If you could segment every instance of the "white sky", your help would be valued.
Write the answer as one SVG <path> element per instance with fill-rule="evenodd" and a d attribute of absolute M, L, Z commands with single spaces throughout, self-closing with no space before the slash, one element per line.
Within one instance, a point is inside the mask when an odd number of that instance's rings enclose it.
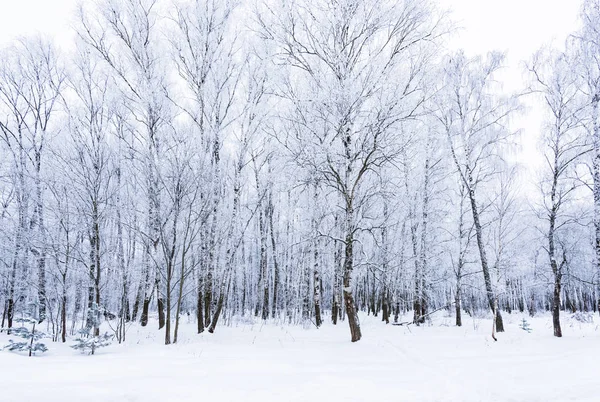
<path fill-rule="evenodd" d="M 453 9 L 453 17 L 463 29 L 453 40 L 453 46 L 462 47 L 470 54 L 486 52 L 490 50 L 509 50 L 512 59 L 524 59 L 543 44 L 554 40 L 561 43 L 568 33 L 575 29 L 581 0 L 437 0 L 441 7 Z M 49 33 L 61 40 L 67 40 L 69 36 L 69 26 L 77 0 L 0 0 L 0 43 L 10 42 L 15 36 L 37 32 Z"/>
<path fill-rule="evenodd" d="M 439 6 L 453 10 L 452 17 L 461 28 L 451 39 L 449 44 L 453 48 L 464 48 L 468 55 L 475 55 L 494 50 L 506 51 L 508 55 L 506 69 L 503 75 L 506 90 L 517 90 L 523 87 L 522 62 L 530 58 L 535 51 L 545 44 L 563 45 L 566 36 L 577 28 L 577 17 L 582 0 L 438 0 Z M 52 35 L 60 43 L 70 43 L 72 36 L 70 27 L 77 0 L 0 0 L 0 46 L 5 45 L 18 36 L 39 32 Z M 539 162 L 539 155 L 536 145 L 541 122 L 539 110 L 533 109 L 515 121 L 515 128 L 523 128 L 522 151 L 518 157 L 525 166 L 536 166 Z"/>
<path fill-rule="evenodd" d="M 70 30 L 69 25 L 74 14 L 75 7 L 77 3 L 76 0 L 0 0 L 0 45 L 4 45 L 18 36 L 30 34 L 37 32 L 50 34 L 60 41 L 68 40 L 70 36 Z"/>
<path fill-rule="evenodd" d="M 578 15 L 583 0 L 438 0 L 441 6 L 451 8 L 453 18 L 462 28 L 450 41 L 450 47 L 463 48 L 469 56 L 486 53 L 493 50 L 503 51 L 507 53 L 506 67 L 501 75 L 506 91 L 520 91 L 526 86 L 523 63 L 531 58 L 534 52 L 548 44 L 562 49 L 567 36 L 578 28 Z M 539 134 L 542 122 L 542 110 L 535 106 L 535 98 L 524 98 L 526 111 L 514 120 L 514 129 L 521 129 L 520 145 L 521 149 L 515 157 L 525 168 L 522 178 L 525 192 L 533 191 L 540 174 L 533 174 L 543 161 L 538 145 Z"/>

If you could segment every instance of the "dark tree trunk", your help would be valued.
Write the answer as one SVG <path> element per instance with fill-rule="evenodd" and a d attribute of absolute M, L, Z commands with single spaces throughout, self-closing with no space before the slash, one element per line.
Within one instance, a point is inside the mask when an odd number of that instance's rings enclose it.
<path fill-rule="evenodd" d="M 421 265 L 421 260 L 418 251 L 417 225 L 414 211 L 410 206 L 409 217 L 412 252 L 414 261 L 414 285 L 413 308 L 413 323 L 419 325 L 425 321 L 422 313 L 423 309 L 423 304 L 422 274 L 421 272 L 423 268 Z M 408 189 L 408 184 L 406 184 L 406 193 L 407 197 L 410 196 Z"/>
<path fill-rule="evenodd" d="M 560 322 L 560 293 L 561 291 L 560 276 L 558 276 L 555 281 L 553 293 L 552 312 L 553 319 L 554 337 L 562 337 L 562 332 Z"/>
<path fill-rule="evenodd" d="M 319 263 L 318 242 L 319 241 L 315 240 L 314 245 L 313 256 L 314 260 L 313 271 L 313 298 L 315 313 L 315 324 L 318 329 L 322 323 L 321 310 L 321 285 L 319 269 Z"/>
<path fill-rule="evenodd" d="M 145 252 L 144 271 L 145 277 L 143 283 L 143 296 L 142 309 L 140 319 L 140 323 L 143 328 L 148 324 L 149 314 L 149 309 L 153 291 L 153 287 L 151 285 L 151 264 L 150 249 L 151 245 L 147 245 Z"/>
<path fill-rule="evenodd" d="M 456 291 L 455 297 L 455 301 L 456 321 L 456 326 L 462 326 L 461 305 L 460 287 L 458 287 Z"/>
<path fill-rule="evenodd" d="M 204 312 L 205 326 L 209 326 L 211 323 L 211 305 L 213 301 L 212 285 L 213 277 L 212 269 L 208 268 L 207 271 L 206 280 L 204 284 Z"/>
<path fill-rule="evenodd" d="M 335 249 L 334 254 L 334 272 L 332 290 L 332 324 L 337 325 L 339 310 L 340 310 L 339 301 L 339 272 L 341 265 L 341 252 L 340 248 L 338 244 L 334 244 Z M 336 214 L 335 222 L 336 220 L 336 227 L 338 219 Z"/>
<path fill-rule="evenodd" d="M 503 321 L 499 309 L 495 309 L 495 294 L 493 290 L 485 246 L 483 236 L 483 230 L 480 221 L 479 213 L 476 201 L 474 186 L 470 170 L 467 171 L 469 179 L 468 193 L 470 201 L 473 218 L 473 223 L 475 228 L 477 241 L 480 257 L 488 301 L 490 308 L 496 314 L 496 332 L 504 332 Z"/>
<path fill-rule="evenodd" d="M 7 302 L 7 323 L 8 325 L 7 334 L 11 334 L 11 329 L 13 325 L 14 312 L 14 308 L 15 304 L 13 298 L 9 298 Z"/>
<path fill-rule="evenodd" d="M 271 242 L 272 251 L 273 267 L 273 298 L 271 312 L 272 317 L 275 318 L 277 311 L 278 296 L 279 286 L 279 268 L 277 256 L 277 247 L 276 243 L 273 219 L 274 209 L 271 190 L 269 191 L 268 206 L 267 215 L 269 227 Z"/>
<path fill-rule="evenodd" d="M 314 272 L 314 297 L 315 319 L 315 326 L 320 327 L 322 323 L 320 297 L 321 299 L 321 289 L 319 277 L 319 273 L 316 269 Z"/>
<path fill-rule="evenodd" d="M 218 220 L 217 214 L 218 210 L 218 192 L 215 187 L 215 192 L 213 195 L 213 204 L 212 217 L 210 229 L 206 263 L 206 276 L 204 282 L 204 311 L 205 327 L 210 326 L 212 309 L 214 301 L 213 289 L 215 262 L 215 249 L 216 245 L 215 241 L 217 220 Z M 218 156 L 216 156 L 216 157 L 218 161 Z"/>
<path fill-rule="evenodd" d="M 214 316 L 208 329 L 209 334 L 210 333 L 214 333 L 217 324 L 219 319 L 224 302 L 224 295 L 220 293 L 214 313 Z"/>
<path fill-rule="evenodd" d="M 62 300 L 61 313 L 61 340 L 64 344 L 66 342 L 67 322 L 67 298 L 66 293 L 63 292 Z"/>
<path fill-rule="evenodd" d="M 344 272 L 343 279 L 343 293 L 345 308 L 351 334 L 351 341 L 354 342 L 361 340 L 361 331 L 356 308 L 352 292 L 352 288 L 353 256 L 353 237 L 351 221 L 350 222 L 352 212 L 347 213 L 349 221 L 347 227 L 349 228 L 349 232 L 346 236 L 345 247 Z"/>
<path fill-rule="evenodd" d="M 205 323 L 203 315 L 203 292 L 202 294 L 203 285 L 201 277 L 201 273 L 198 273 L 198 277 L 197 300 L 197 307 L 196 311 L 197 317 L 197 333 L 199 334 L 203 332 L 205 328 L 204 323 Z"/>
<path fill-rule="evenodd" d="M 168 288 L 167 290 L 166 305 L 166 314 L 164 323 L 165 329 L 165 345 L 169 345 L 171 342 L 171 296 Z"/>
<path fill-rule="evenodd" d="M 4 329 L 6 320 L 8 300 L 5 300 L 2 317 L 2 321 L 0 325 L 0 333 Z"/>
<path fill-rule="evenodd" d="M 139 308 L 139 306 L 143 298 L 143 281 L 140 281 L 140 282 L 133 306 L 131 314 L 131 320 L 133 321 L 137 320 Z"/>
<path fill-rule="evenodd" d="M 215 309 L 208 331 L 210 333 L 214 333 L 217 324 L 224 305 L 226 290 L 226 288 L 228 293 L 231 280 L 229 276 L 229 268 L 231 267 L 226 267 L 226 270 L 222 282 L 220 286 L 219 295 Z"/>
<path fill-rule="evenodd" d="M 382 321 L 383 321 L 387 324 L 389 324 L 390 310 L 389 295 L 389 291 L 385 285 L 384 287 L 382 299 Z"/>
<path fill-rule="evenodd" d="M 20 245 L 15 246 L 15 255 L 12 268 L 8 286 L 9 286 L 8 293 L 8 298 L 6 303 L 7 329 L 8 327 L 7 334 L 11 334 L 11 329 L 13 325 L 13 320 L 15 313 L 15 297 L 16 277 L 18 262 L 17 262 L 19 254 Z"/>
<path fill-rule="evenodd" d="M 159 288 L 160 284 L 157 278 L 156 283 L 157 307 L 158 311 L 159 325 L 159 329 L 162 329 L 165 325 L 165 305 L 164 300 Z"/>
<path fill-rule="evenodd" d="M 554 172 L 550 196 L 551 200 L 551 207 L 549 215 L 548 244 L 548 254 L 550 262 L 551 270 L 554 276 L 554 285 L 552 303 L 552 308 L 554 336 L 558 337 L 562 337 L 562 332 L 560 324 L 560 299 L 562 272 L 563 266 L 566 260 L 566 255 L 563 249 L 563 262 L 559 265 L 556 260 L 556 256 L 557 252 L 555 242 L 556 221 L 559 210 L 560 202 L 556 199 L 557 195 L 558 177 L 557 152 L 555 152 Z"/>
<path fill-rule="evenodd" d="M 142 311 L 140 319 L 140 323 L 142 327 L 146 326 L 148 323 L 149 308 L 150 302 L 150 298 L 144 298 L 143 304 L 142 307 Z"/>

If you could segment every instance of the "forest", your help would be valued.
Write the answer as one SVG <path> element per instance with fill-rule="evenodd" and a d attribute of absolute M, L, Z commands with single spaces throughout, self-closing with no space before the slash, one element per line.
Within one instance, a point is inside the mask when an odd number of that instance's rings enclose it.
<path fill-rule="evenodd" d="M 562 337 L 561 315 L 600 311 L 600 0 L 584 0 L 580 15 L 580 27 L 560 46 L 542 48 L 522 64 L 527 85 L 514 94 L 505 90 L 501 78 L 506 55 L 500 52 L 471 56 L 446 44 L 457 28 L 449 13 L 432 0 L 104 0 L 82 3 L 76 10 L 74 42 L 65 48 L 44 35 L 26 36 L 0 49 L 0 302 L 2 331 L 9 334 L 19 320 L 32 320 L 56 342 L 68 342 L 82 327 L 98 336 L 101 323 L 108 322 L 120 344 L 134 325 L 159 327 L 163 344 L 177 343 L 181 320 L 193 320 L 196 333 L 213 333 L 240 317 L 318 328 L 327 323 L 348 326 L 352 343 L 364 337 L 358 314 L 375 316 L 382 324 L 425 326 L 434 312 L 446 310 L 457 327 L 469 316 L 493 317 L 493 335 L 504 332 L 504 319 L 511 313 L 551 313 L 553 335 Z M 532 103 L 543 114 L 535 156 L 541 163 L 526 163 L 518 157 L 523 138 L 516 121 L 527 118 Z"/>

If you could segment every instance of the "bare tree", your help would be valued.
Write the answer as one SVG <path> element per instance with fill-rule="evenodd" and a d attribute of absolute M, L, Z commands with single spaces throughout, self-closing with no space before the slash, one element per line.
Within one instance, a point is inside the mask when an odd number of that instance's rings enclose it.
<path fill-rule="evenodd" d="M 583 133 L 582 118 L 585 105 L 580 87 L 579 77 L 572 73 L 573 56 L 568 53 L 545 52 L 539 51 L 534 57 L 528 68 L 531 76 L 533 88 L 543 101 L 547 114 L 546 123 L 543 128 L 544 163 L 545 173 L 540 186 L 543 202 L 541 206 L 542 217 L 547 223 L 545 234 L 547 241 L 546 250 L 554 280 L 552 308 L 554 336 L 562 337 L 560 322 L 561 293 L 563 270 L 566 263 L 566 250 L 560 250 L 562 244 L 560 240 L 566 227 L 573 221 L 567 209 L 572 201 L 578 187 L 575 168 L 582 156 L 589 151 Z"/>
<path fill-rule="evenodd" d="M 8 323 L 11 328 L 14 311 L 14 279 L 19 265 L 25 263 L 21 254 L 24 245 L 36 260 L 37 278 L 34 285 L 37 289 L 38 322 L 44 321 L 47 315 L 46 275 L 47 235 L 44 220 L 44 189 L 43 176 L 44 153 L 52 127 L 51 122 L 56 114 L 56 107 L 65 77 L 54 46 L 40 37 L 19 40 L 5 55 L 0 78 L 0 99 L 8 112 L 6 120 L 0 120 L 0 130 L 15 164 L 17 198 L 19 205 L 19 227 L 16 231 L 15 253 L 13 264 L 13 273 L 9 281 L 8 316 Z M 33 196 L 26 194 L 30 189 L 28 184 L 29 178 L 33 178 Z M 29 198 L 33 198 L 33 211 L 29 214 Z"/>
<path fill-rule="evenodd" d="M 452 260 L 455 277 L 455 296 L 454 300 L 455 306 L 455 319 L 456 326 L 462 326 L 462 284 L 463 278 L 466 274 L 465 267 L 467 260 L 470 243 L 472 239 L 473 225 L 467 220 L 468 206 L 464 206 L 468 200 L 466 188 L 463 182 L 459 181 L 459 204 L 458 217 L 457 246 L 456 261 Z"/>
<path fill-rule="evenodd" d="M 243 86 L 242 97 L 238 100 L 241 111 L 239 116 L 234 122 L 236 129 L 236 143 L 237 149 L 233 175 L 233 194 L 230 221 L 227 227 L 225 259 L 218 288 L 218 296 L 214 311 L 212 315 L 208 332 L 213 333 L 215 329 L 231 285 L 234 267 L 235 259 L 242 242 L 245 231 L 257 210 L 263 205 L 264 191 L 260 191 L 258 207 L 254 209 L 252 215 L 245 225 L 241 223 L 240 208 L 242 193 L 242 175 L 245 166 L 252 161 L 250 146 L 255 141 L 259 144 L 263 126 L 269 115 L 269 109 L 267 109 L 267 72 L 262 61 L 248 54 L 244 64 L 247 69 L 240 81 Z"/>
<path fill-rule="evenodd" d="M 73 152 L 64 156 L 67 175 L 70 179 L 77 198 L 77 208 L 87 226 L 89 250 L 89 259 L 84 260 L 88 270 L 88 310 L 94 305 L 101 306 L 101 284 L 103 256 L 106 252 L 106 245 L 103 238 L 103 228 L 112 194 L 113 161 L 109 145 L 112 112 L 109 106 L 111 89 L 110 76 L 105 73 L 97 62 L 90 58 L 86 51 L 82 51 L 75 63 L 76 69 L 69 80 L 69 86 L 74 96 L 73 106 L 65 105 L 69 115 L 69 131 Z M 99 320 L 89 317 L 87 324 L 91 328 L 92 323 Z M 95 336 L 99 334 L 99 327 L 94 327 Z"/>
<path fill-rule="evenodd" d="M 165 90 L 166 89 L 164 63 L 160 56 L 160 39 L 158 35 L 157 0 L 129 0 L 122 2 L 107 0 L 98 5 L 97 9 L 90 12 L 80 7 L 78 35 L 112 72 L 115 77 L 125 104 L 135 120 L 135 126 L 140 144 L 139 155 L 144 166 L 143 170 L 148 203 L 147 218 L 147 226 L 144 237 L 146 245 L 145 256 L 145 280 L 141 321 L 143 326 L 147 324 L 149 307 L 152 293 L 156 290 L 159 315 L 159 328 L 163 327 L 165 322 L 164 311 L 163 286 L 160 282 L 160 273 L 156 272 L 162 265 L 158 259 L 158 247 L 160 239 L 160 220 L 161 210 L 159 189 L 160 177 L 161 142 L 166 120 L 170 112 L 166 99 Z"/>
<path fill-rule="evenodd" d="M 235 118 L 233 108 L 239 74 L 236 59 L 239 55 L 236 35 L 232 31 L 232 18 L 237 2 L 231 1 L 198 0 L 193 2 L 180 2 L 175 4 L 173 20 L 175 24 L 170 41 L 178 73 L 191 95 L 186 102 L 173 100 L 177 105 L 194 124 L 210 165 L 204 197 L 211 199 L 212 208 L 208 216 L 204 239 L 200 269 L 198 276 L 198 332 L 202 332 L 205 325 L 209 326 L 214 302 L 213 294 L 217 247 L 216 243 L 221 197 L 223 186 L 221 151 L 226 130 Z"/>
<path fill-rule="evenodd" d="M 344 302 L 353 342 L 360 340 L 361 334 L 353 292 L 354 249 L 361 226 L 360 217 L 369 194 L 369 177 L 398 152 L 403 142 L 398 136 L 398 123 L 415 115 L 422 102 L 421 80 L 428 53 L 425 44 L 434 41 L 439 31 L 426 3 L 411 1 L 391 3 L 340 1 L 290 2 L 279 9 L 265 4 L 257 14 L 262 38 L 272 44 L 275 54 L 274 61 L 287 69 L 280 95 L 290 103 L 290 115 L 284 118 L 290 122 L 287 137 L 282 140 L 299 164 L 317 174 L 324 185 L 335 190 L 343 213 L 344 230 L 343 287 Z"/>
<path fill-rule="evenodd" d="M 437 116 L 446 133 L 452 157 L 460 179 L 464 184 L 468 193 L 489 306 L 492 311 L 496 313 L 496 327 L 498 332 L 504 331 L 501 313 L 495 308 L 497 295 L 493 287 L 488 260 L 481 218 L 481 202 L 477 195 L 477 188 L 500 170 L 502 161 L 499 156 L 500 147 L 506 144 L 512 134 L 507 127 L 508 118 L 519 108 L 514 98 L 506 97 L 494 92 L 495 88 L 494 75 L 501 66 L 505 56 L 497 53 L 490 53 L 486 59 L 478 58 L 468 59 L 462 52 L 458 52 L 447 60 L 444 70 L 444 89 L 440 91 Z"/>
<path fill-rule="evenodd" d="M 600 56 L 600 0 L 584 0 L 581 15 L 583 22 L 583 28 L 575 35 L 575 40 L 580 50 L 577 66 L 583 79 L 583 89 L 588 111 L 586 125 L 588 136 L 592 146 L 591 158 L 593 186 L 592 190 L 594 202 L 594 214 L 593 219 L 595 234 L 595 256 L 596 278 L 600 278 Z M 600 306 L 600 280 L 597 280 L 596 287 L 597 306 Z"/>

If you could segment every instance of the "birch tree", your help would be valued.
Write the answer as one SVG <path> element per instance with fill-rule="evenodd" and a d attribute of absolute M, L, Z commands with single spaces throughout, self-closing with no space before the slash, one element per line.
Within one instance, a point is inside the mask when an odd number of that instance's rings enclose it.
<path fill-rule="evenodd" d="M 202 332 L 210 323 L 215 301 L 213 294 L 215 286 L 214 281 L 217 246 L 215 242 L 220 219 L 219 213 L 223 187 L 222 149 L 227 128 L 231 125 L 235 117 L 234 104 L 239 75 L 238 70 L 240 57 L 236 34 L 232 19 L 238 1 L 197 0 L 190 2 L 178 2 L 174 4 L 174 25 L 170 42 L 177 71 L 189 94 L 185 101 L 173 100 L 176 104 L 193 123 L 207 158 L 210 162 L 209 174 L 205 176 L 206 182 L 205 197 L 211 200 L 212 207 L 207 218 L 200 269 L 198 276 L 198 299 L 197 304 L 198 332 Z"/>
<path fill-rule="evenodd" d="M 149 307 L 152 293 L 156 291 L 159 316 L 159 328 L 163 327 L 165 322 L 164 311 L 163 286 L 160 282 L 161 275 L 156 270 L 164 265 L 159 261 L 158 253 L 161 209 L 159 189 L 161 160 L 162 156 L 161 142 L 170 111 L 166 99 L 165 62 L 159 55 L 162 47 L 159 33 L 158 4 L 157 0 L 145 0 L 141 1 L 129 0 L 122 2 L 107 0 L 98 5 L 96 9 L 89 11 L 80 7 L 78 35 L 101 60 L 111 69 L 119 86 L 123 99 L 135 121 L 134 125 L 139 141 L 139 155 L 142 164 L 147 198 L 147 223 L 144 236 L 145 246 L 145 280 L 141 320 L 142 326 L 147 324 Z"/>
<path fill-rule="evenodd" d="M 600 0 L 584 0 L 581 15 L 583 26 L 580 32 L 576 33 L 575 40 L 580 49 L 580 56 L 577 64 L 584 83 L 583 88 L 586 104 L 588 109 L 586 125 L 589 139 L 592 146 L 591 163 L 591 170 L 593 182 L 592 192 L 594 203 L 593 223 L 594 225 L 596 278 L 600 277 L 600 29 L 599 25 L 600 19 Z M 596 287 L 597 306 L 600 306 L 600 280 L 597 280 Z"/>
<path fill-rule="evenodd" d="M 5 55 L 0 78 L 0 99 L 7 113 L 0 123 L 0 130 L 3 139 L 14 161 L 16 179 L 15 186 L 19 215 L 17 228 L 15 232 L 15 249 L 12 267 L 13 273 L 10 274 L 7 307 L 8 327 L 12 326 L 16 274 L 22 264 L 26 264 L 26 257 L 22 255 L 23 247 L 28 247 L 26 254 L 30 253 L 34 258 L 37 271 L 37 279 L 34 286 L 37 290 L 38 318 L 40 322 L 44 321 L 47 315 L 46 275 L 47 265 L 47 235 L 44 221 L 45 189 L 44 177 L 45 151 L 55 115 L 65 76 L 54 46 L 40 37 L 19 40 Z M 29 201 L 34 209 L 29 213 Z"/>
<path fill-rule="evenodd" d="M 494 78 L 497 71 L 501 68 L 504 56 L 498 53 L 491 53 L 484 59 L 480 57 L 468 59 L 463 52 L 458 52 L 447 60 L 444 70 L 444 88 L 440 92 L 437 116 L 446 133 L 451 154 L 459 179 L 463 182 L 467 190 L 489 306 L 496 315 L 496 328 L 499 333 L 504 331 L 502 316 L 496 308 L 498 294 L 494 288 L 489 264 L 481 213 L 481 199 L 477 194 L 477 190 L 503 167 L 500 155 L 502 145 L 506 145 L 512 134 L 507 125 L 509 117 L 517 110 L 518 105 L 513 98 L 504 96 L 497 92 Z"/>
<path fill-rule="evenodd" d="M 69 115 L 69 129 L 72 146 L 72 156 L 67 154 L 64 166 L 73 186 L 74 192 L 77 196 L 77 208 L 82 217 L 82 221 L 86 222 L 89 258 L 81 258 L 88 270 L 88 310 L 95 306 L 101 307 L 101 284 L 104 258 L 107 246 L 104 238 L 106 218 L 112 196 L 111 181 L 113 174 L 113 166 L 111 152 L 109 145 L 110 122 L 112 113 L 109 107 L 110 97 L 110 78 L 95 61 L 90 58 L 87 52 L 83 51 L 75 63 L 76 67 L 69 82 L 75 101 L 72 108 L 67 107 Z M 97 318 L 89 317 L 86 324 L 95 336 L 99 336 L 99 327 L 91 328 L 92 322 L 98 322 Z"/>
<path fill-rule="evenodd" d="M 572 222 L 572 215 L 568 211 L 569 206 L 577 192 L 576 166 L 588 149 L 583 132 L 582 120 L 584 109 L 579 77 L 572 73 L 573 57 L 567 53 L 549 52 L 539 51 L 528 68 L 531 76 L 533 87 L 543 101 L 547 115 L 546 122 L 543 127 L 544 177 L 540 187 L 543 202 L 541 206 L 542 217 L 547 223 L 545 234 L 547 242 L 545 249 L 548 255 L 551 271 L 554 277 L 552 307 L 554 336 L 562 337 L 560 318 L 562 279 L 566 262 L 566 250 L 560 250 L 565 242 L 560 239 L 566 236 L 565 230 Z"/>
<path fill-rule="evenodd" d="M 355 254 L 354 249 L 361 226 L 361 215 L 370 191 L 369 179 L 390 159 L 396 156 L 402 145 L 398 122 L 414 116 L 422 102 L 422 75 L 427 58 L 426 43 L 434 42 L 439 31 L 428 4 L 413 1 L 393 2 L 379 2 L 327 1 L 309 2 L 300 1 L 276 6 L 265 4 L 257 16 L 263 39 L 271 43 L 276 54 L 274 62 L 287 68 L 287 75 L 281 88 L 281 96 L 290 101 L 290 114 L 285 120 L 293 122 L 287 131 L 291 131 L 283 141 L 299 164 L 315 173 L 324 185 L 335 190 L 338 198 L 336 202 L 343 212 L 344 233 L 342 240 L 344 252 L 342 275 L 344 304 L 353 342 L 360 340 L 361 333 L 353 291 L 354 283 Z"/>

